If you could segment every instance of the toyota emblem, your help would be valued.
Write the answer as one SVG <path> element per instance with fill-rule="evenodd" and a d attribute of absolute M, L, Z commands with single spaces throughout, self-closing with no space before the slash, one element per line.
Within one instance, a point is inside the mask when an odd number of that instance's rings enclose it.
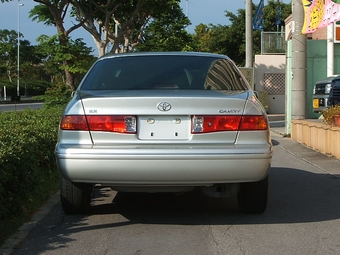
<path fill-rule="evenodd" d="M 165 102 L 160 102 L 159 104 L 158 102 L 157 108 L 158 110 L 162 111 L 166 112 L 164 111 L 169 111 L 171 109 L 171 105 L 169 103 Z"/>

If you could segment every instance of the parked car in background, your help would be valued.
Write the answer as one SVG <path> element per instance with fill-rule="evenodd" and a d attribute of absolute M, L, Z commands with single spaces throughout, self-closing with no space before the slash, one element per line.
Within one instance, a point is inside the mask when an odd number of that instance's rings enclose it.
<path fill-rule="evenodd" d="M 330 93 L 329 95 L 328 106 L 332 106 L 340 104 L 340 76 L 336 76 L 332 81 L 332 84 Z"/>
<path fill-rule="evenodd" d="M 63 210 L 67 213 L 84 213 L 90 208 L 91 189 L 97 184 L 108 186 L 117 191 L 130 192 L 188 192 L 199 186 L 207 196 L 222 197 L 237 195 L 240 211 L 247 213 L 262 213 L 266 209 L 268 190 L 268 176 L 273 150 L 267 116 L 263 107 L 239 70 L 227 56 L 205 53 L 173 52 L 133 53 L 108 55 L 101 58 L 90 68 L 67 107 L 61 120 L 55 153 L 61 174 L 61 201 Z"/>
<path fill-rule="evenodd" d="M 329 98 L 329 94 L 331 90 L 332 84 L 332 80 L 339 75 L 332 75 L 322 80 L 317 82 L 314 86 L 313 93 L 313 111 L 318 113 L 325 109 L 326 109 L 329 104 L 328 102 Z"/>

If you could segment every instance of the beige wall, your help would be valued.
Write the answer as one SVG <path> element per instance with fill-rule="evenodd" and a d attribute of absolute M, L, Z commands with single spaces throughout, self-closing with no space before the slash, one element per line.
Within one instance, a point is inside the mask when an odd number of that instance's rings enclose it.
<path fill-rule="evenodd" d="M 286 55 L 255 55 L 254 71 L 255 91 L 268 91 L 268 104 L 269 106 L 268 113 L 275 114 L 285 114 L 285 86 L 284 82 L 280 84 L 274 82 L 269 89 L 264 83 L 264 74 L 285 74 L 286 70 Z"/>

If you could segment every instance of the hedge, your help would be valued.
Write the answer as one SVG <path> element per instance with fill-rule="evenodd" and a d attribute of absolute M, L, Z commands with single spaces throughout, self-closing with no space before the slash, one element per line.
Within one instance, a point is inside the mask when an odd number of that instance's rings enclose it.
<path fill-rule="evenodd" d="M 54 150 L 56 143 L 58 126 L 63 107 L 55 107 L 53 108 L 45 108 L 37 110 L 27 109 L 22 111 L 4 112 L 0 113 L 0 221 L 5 221 L 35 208 L 45 200 L 50 197 L 51 193 L 56 192 L 59 180 L 59 174 L 57 170 L 54 154 Z"/>

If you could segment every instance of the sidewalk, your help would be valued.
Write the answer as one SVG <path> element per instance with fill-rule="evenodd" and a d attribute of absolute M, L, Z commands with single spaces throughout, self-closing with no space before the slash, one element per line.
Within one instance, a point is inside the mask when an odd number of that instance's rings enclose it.
<path fill-rule="evenodd" d="M 324 171 L 325 172 L 335 176 L 336 178 L 340 178 L 340 160 L 312 149 L 300 143 L 299 143 L 288 137 L 281 134 L 282 128 L 272 128 L 271 131 L 272 140 L 274 145 L 279 147 L 298 158 L 303 160 L 308 163 Z M 275 157 L 275 151 L 274 154 Z"/>
<path fill-rule="evenodd" d="M 284 135 L 286 134 L 285 125 L 285 114 L 268 114 L 268 117 L 270 125 L 270 129 L 276 133 Z"/>
<path fill-rule="evenodd" d="M 340 178 L 340 160 L 332 156 L 322 153 L 296 141 L 291 138 L 287 135 L 285 125 L 285 114 L 269 114 L 268 116 L 270 124 L 271 135 L 274 146 L 278 146 L 280 147 L 289 153 L 323 170 L 323 171 L 336 176 L 338 178 Z M 319 119 L 314 121 L 320 121 Z"/>

